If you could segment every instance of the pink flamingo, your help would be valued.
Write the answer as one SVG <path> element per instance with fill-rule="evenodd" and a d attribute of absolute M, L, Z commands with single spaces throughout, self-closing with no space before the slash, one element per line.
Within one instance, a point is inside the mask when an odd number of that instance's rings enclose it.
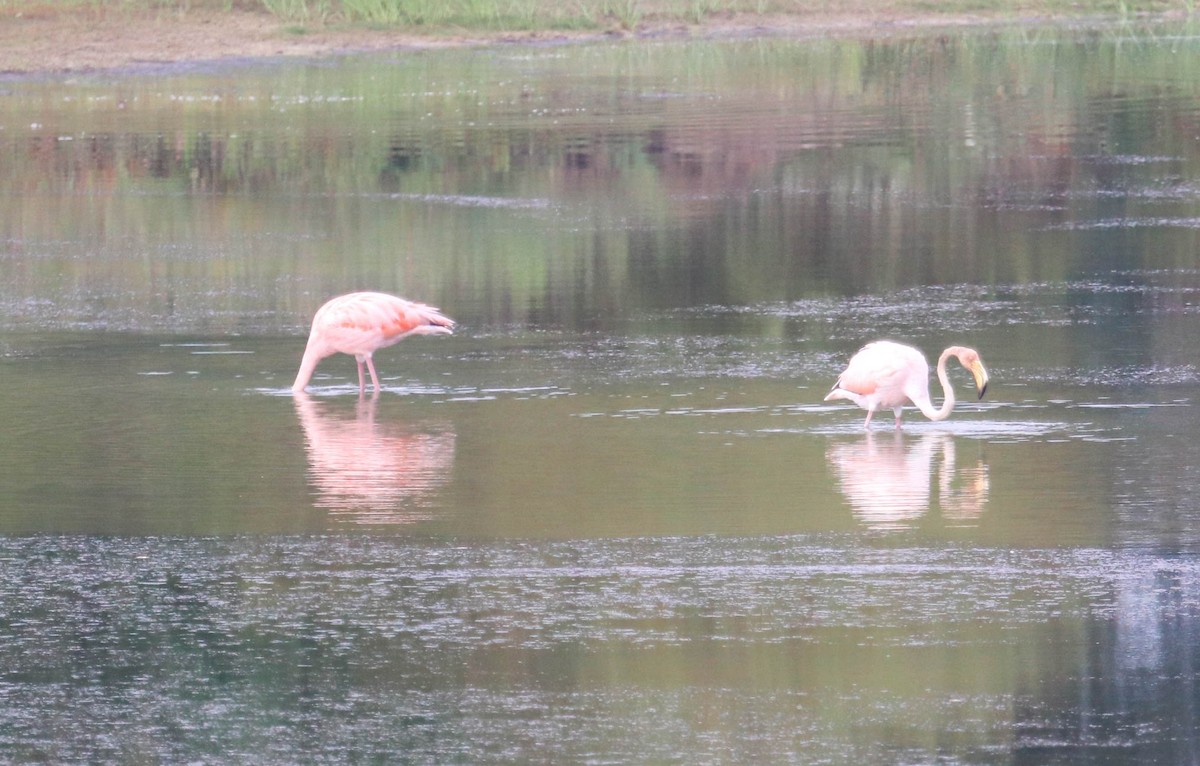
<path fill-rule="evenodd" d="M 452 333 L 455 322 L 429 306 L 379 292 L 356 292 L 333 298 L 320 307 L 314 316 L 310 333 L 299 370 L 292 388 L 293 392 L 303 392 L 320 361 L 336 352 L 352 355 L 356 358 L 361 395 L 365 388 L 363 364 L 367 365 L 376 395 L 381 391 L 372 357 L 376 350 L 392 345 L 411 335 Z"/>
<path fill-rule="evenodd" d="M 910 402 L 932 421 L 946 420 L 957 402 L 946 371 L 947 360 L 953 356 L 973 375 L 980 399 L 984 394 L 990 379 L 977 351 L 967 347 L 953 346 L 942 351 L 935 370 L 943 389 L 944 401 L 940 409 L 933 409 L 929 392 L 929 366 L 922 352 L 913 347 L 889 341 L 877 341 L 868 344 L 853 356 L 825 401 L 840 399 L 850 400 L 868 412 L 863 428 L 868 428 L 875 411 L 887 408 L 894 410 L 896 429 L 901 428 L 902 407 Z"/>

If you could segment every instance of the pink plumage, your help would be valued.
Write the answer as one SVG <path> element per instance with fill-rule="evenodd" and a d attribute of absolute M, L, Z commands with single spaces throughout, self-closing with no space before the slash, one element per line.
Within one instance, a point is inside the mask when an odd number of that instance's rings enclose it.
<path fill-rule="evenodd" d="M 377 292 L 355 292 L 331 299 L 316 312 L 300 367 L 292 389 L 296 393 L 304 390 L 321 360 L 335 353 L 342 353 L 355 356 L 361 393 L 365 388 L 363 365 L 367 366 L 376 394 L 381 389 L 372 359 L 374 351 L 394 344 L 413 334 L 450 334 L 455 323 L 435 308 L 391 295 Z"/>
<path fill-rule="evenodd" d="M 874 413 L 882 409 L 892 409 L 895 416 L 895 428 L 900 429 L 903 406 L 911 402 L 927 417 L 936 421 L 947 418 L 957 402 L 946 372 L 947 359 L 954 357 L 973 375 L 980 399 L 986 390 L 989 378 L 978 353 L 974 349 L 958 346 L 949 347 L 942 352 L 937 363 L 936 372 L 945 397 L 941 408 L 933 409 L 929 393 L 929 366 L 923 353 L 913 347 L 889 341 L 877 341 L 868 344 L 853 356 L 825 401 L 841 399 L 850 400 L 868 412 L 863 428 L 868 428 Z"/>

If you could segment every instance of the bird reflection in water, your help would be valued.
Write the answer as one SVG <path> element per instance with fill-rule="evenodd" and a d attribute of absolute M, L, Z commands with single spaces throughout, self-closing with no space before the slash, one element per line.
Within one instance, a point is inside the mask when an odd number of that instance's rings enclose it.
<path fill-rule="evenodd" d="M 338 520 L 360 524 L 405 524 L 432 519 L 435 494 L 447 483 L 455 454 L 455 433 L 447 427 L 424 428 L 387 424 L 382 426 L 376 423 L 377 397 L 358 399 L 353 419 L 321 410 L 324 405 L 299 392 L 293 398 L 305 439 L 311 480 L 317 494 L 315 506 L 326 509 Z"/>
<path fill-rule="evenodd" d="M 988 465 L 980 458 L 973 466 L 957 467 L 955 440 L 946 433 L 926 434 L 914 440 L 897 432 L 877 434 L 868 431 L 860 441 L 832 443 L 827 451 L 827 461 L 856 519 L 870 528 L 880 530 L 910 527 L 933 507 L 933 476 L 936 462 L 938 505 L 944 521 L 957 525 L 967 525 L 975 522 L 983 512 L 989 493 Z"/>

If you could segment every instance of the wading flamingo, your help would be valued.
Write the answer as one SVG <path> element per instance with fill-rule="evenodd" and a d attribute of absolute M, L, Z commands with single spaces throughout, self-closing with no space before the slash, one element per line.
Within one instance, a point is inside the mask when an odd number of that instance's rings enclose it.
<path fill-rule="evenodd" d="M 973 375 L 980 399 L 985 394 L 989 379 L 978 353 L 974 349 L 958 346 L 949 347 L 942 352 L 937 363 L 937 376 L 943 388 L 944 400 L 940 409 L 934 409 L 930 400 L 927 362 L 921 351 L 913 347 L 889 341 L 877 341 L 868 344 L 855 354 L 831 391 L 823 400 L 847 399 L 868 411 L 863 427 L 867 429 L 875 412 L 885 408 L 891 408 L 895 415 L 895 428 L 901 428 L 902 407 L 910 401 L 930 420 L 938 421 L 948 418 L 955 405 L 956 399 L 946 371 L 947 360 L 953 356 Z"/>
<path fill-rule="evenodd" d="M 375 292 L 355 292 L 331 299 L 318 309 L 313 319 L 310 333 L 297 376 L 292 386 L 292 392 L 302 392 L 310 381 L 319 361 L 335 353 L 345 353 L 356 357 L 361 395 L 365 388 L 363 366 L 365 362 L 377 395 L 381 389 L 372 358 L 374 351 L 394 344 L 411 335 L 451 333 L 455 323 L 434 308 L 387 294 Z"/>

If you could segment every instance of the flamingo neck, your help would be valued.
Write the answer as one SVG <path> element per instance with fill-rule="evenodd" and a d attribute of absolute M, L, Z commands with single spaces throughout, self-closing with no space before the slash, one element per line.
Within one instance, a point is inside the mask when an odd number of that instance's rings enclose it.
<path fill-rule="evenodd" d="M 923 401 L 914 402 L 923 414 L 932 421 L 939 421 L 948 418 L 955 406 L 956 400 L 952 385 L 949 380 L 946 368 L 948 359 L 955 354 L 953 349 L 947 349 L 940 355 L 936 368 L 937 377 L 942 387 L 944 398 L 940 409 L 934 409 L 927 395 Z"/>
<path fill-rule="evenodd" d="M 323 357 L 319 354 L 309 345 L 305 350 L 297 376 L 292 386 L 292 392 L 302 392 L 310 381 L 315 371 L 317 364 Z"/>

